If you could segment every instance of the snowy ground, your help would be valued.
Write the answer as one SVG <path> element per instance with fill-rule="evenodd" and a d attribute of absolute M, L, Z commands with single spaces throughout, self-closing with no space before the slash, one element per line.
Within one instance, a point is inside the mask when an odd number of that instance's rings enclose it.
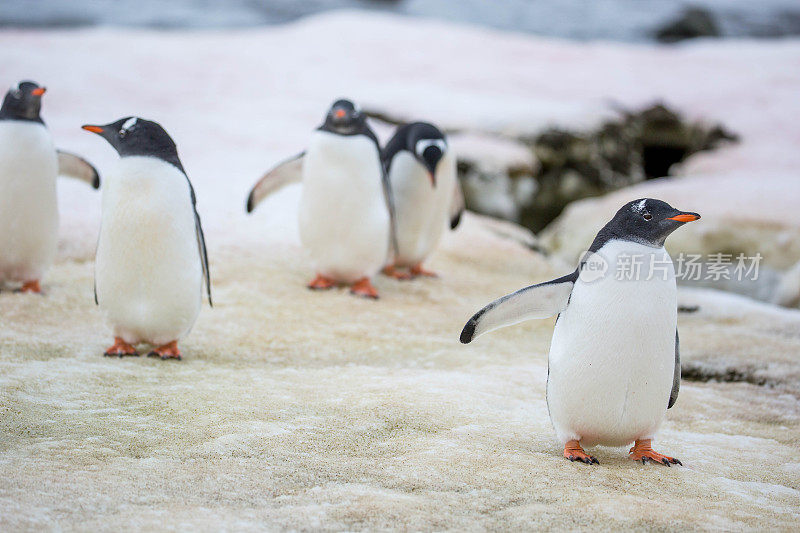
<path fill-rule="evenodd" d="M 0 33 L 0 73 L 7 84 L 27 76 L 49 86 L 44 113 L 60 145 L 88 156 L 103 173 L 115 160 L 110 148 L 78 126 L 136 114 L 161 121 L 176 139 L 187 171 L 195 184 L 209 242 L 216 307 L 205 310 L 183 346 L 186 356 L 180 364 L 142 359 L 111 360 L 99 356 L 110 339 L 92 302 L 92 260 L 99 216 L 99 195 L 80 183 L 61 181 L 62 233 L 60 259 L 45 281 L 46 297 L 0 293 L 0 530 L 71 529 L 238 529 L 506 529 L 538 527 L 740 529 L 792 529 L 800 518 L 800 406 L 800 313 L 706 291 L 682 290 L 681 303 L 701 305 L 699 312 L 679 317 L 684 361 L 697 368 L 749 367 L 768 384 L 685 382 L 661 434 L 659 449 L 680 458 L 686 467 L 670 469 L 628 462 L 622 449 L 597 449 L 600 467 L 567 463 L 553 438 L 545 403 L 546 356 L 553 320 L 536 321 L 491 334 L 466 348 L 458 344 L 459 329 L 475 309 L 503 293 L 565 272 L 560 260 L 548 260 L 491 231 L 479 217 L 469 217 L 430 263 L 443 277 L 409 284 L 379 278 L 380 302 L 363 301 L 342 293 L 316 294 L 302 288 L 311 275 L 310 263 L 298 245 L 295 226 L 296 188 L 282 192 L 247 218 L 242 207 L 249 187 L 271 162 L 298 151 L 332 99 L 341 95 L 415 116 L 499 130 L 537 129 L 547 122 L 575 124 L 603 117 L 609 98 L 632 106 L 662 95 L 691 114 L 721 120 L 744 136 L 744 143 L 687 165 L 686 176 L 667 183 L 700 191 L 706 178 L 726 191 L 679 205 L 705 214 L 697 226 L 727 215 L 726 205 L 748 210 L 746 223 L 776 223 L 771 238 L 797 229 L 797 108 L 800 43 L 704 43 L 667 49 L 602 44 L 579 45 L 394 18 L 346 14 L 321 17 L 293 26 L 240 33 L 155 33 L 112 30 Z M 725 176 L 757 176 L 764 188 L 725 187 Z M 406 42 L 427 42 L 435 53 L 409 54 Z"/>

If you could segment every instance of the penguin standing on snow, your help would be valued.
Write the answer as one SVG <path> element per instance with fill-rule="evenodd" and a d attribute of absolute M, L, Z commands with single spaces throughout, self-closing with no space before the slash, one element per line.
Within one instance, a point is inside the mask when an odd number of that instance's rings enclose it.
<path fill-rule="evenodd" d="M 378 298 L 378 293 L 369 280 L 385 265 L 393 235 L 393 205 L 380 154 L 378 139 L 368 126 L 365 115 L 349 100 L 338 100 L 331 107 L 324 122 L 312 135 L 308 148 L 297 156 L 280 164 L 261 178 L 248 196 L 247 211 L 251 212 L 265 197 L 288 183 L 303 181 L 299 212 L 300 239 L 316 264 L 317 276 L 307 287 L 317 290 L 331 289 L 338 284 L 350 285 L 352 294 L 369 298 Z"/>
<path fill-rule="evenodd" d="M 419 122 L 400 126 L 383 151 L 383 159 L 391 188 L 396 212 L 396 227 L 397 249 L 391 263 L 384 268 L 384 274 L 400 279 L 408 279 L 418 276 L 437 276 L 422 268 L 422 262 L 436 249 L 447 223 L 452 230 L 457 226 L 464 208 L 463 198 L 456 174 L 456 157 L 441 131 L 431 124 Z M 398 267 L 408 269 L 408 273 L 397 271 Z"/>
<path fill-rule="evenodd" d="M 0 285 L 7 281 L 22 283 L 21 292 L 41 293 L 40 281 L 54 259 L 58 238 L 58 214 L 56 177 L 60 174 L 86 181 L 96 189 L 101 184 L 97 172 L 88 162 L 73 154 L 56 150 L 51 136 L 40 115 L 42 97 L 46 89 L 31 81 L 23 81 L 10 89 L 5 96 L 0 112 Z"/>
<path fill-rule="evenodd" d="M 175 143 L 158 123 L 134 117 L 127 117 L 106 125 L 84 125 L 83 129 L 101 135 L 121 156 L 117 167 L 109 176 L 103 192 L 101 227 L 95 263 L 95 299 L 114 331 L 115 342 L 104 354 L 108 356 L 138 356 L 135 345 L 147 342 L 155 347 L 148 355 L 163 359 L 182 358 L 176 343 L 192 329 L 200 311 L 204 281 L 211 305 L 210 279 L 205 242 L 193 188 L 179 159 Z"/>
<path fill-rule="evenodd" d="M 483 333 L 533 318 L 543 318 L 558 314 L 549 355 L 547 398 L 551 420 L 568 459 L 590 464 L 599 462 L 583 450 L 582 446 L 622 446 L 635 442 L 629 453 L 630 459 L 657 462 L 669 466 L 681 462 L 652 450 L 651 442 L 665 415 L 677 399 L 680 381 L 680 364 L 677 325 L 677 293 L 673 262 L 664 247 L 665 238 L 683 224 L 701 218 L 698 214 L 678 211 L 662 200 L 640 199 L 624 205 L 600 231 L 575 272 L 560 278 L 528 287 L 499 299 L 483 308 L 468 321 L 461 334 L 461 343 L 468 343 Z"/>

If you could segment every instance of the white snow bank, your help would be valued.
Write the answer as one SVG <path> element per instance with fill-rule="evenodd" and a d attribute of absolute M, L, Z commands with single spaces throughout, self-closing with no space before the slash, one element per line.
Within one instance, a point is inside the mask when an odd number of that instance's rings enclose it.
<path fill-rule="evenodd" d="M 429 21 L 355 13 L 340 13 L 310 18 L 294 25 L 242 32 L 152 32 L 117 29 L 54 32 L 8 31 L 0 33 L 0 60 L 7 85 L 28 77 L 50 86 L 43 111 L 59 145 L 86 155 L 105 172 L 116 157 L 101 140 L 79 129 L 82 123 L 110 121 L 132 113 L 160 121 L 177 141 L 184 165 L 196 186 L 212 249 L 227 242 L 261 239 L 289 226 L 263 228 L 293 211 L 246 220 L 242 206 L 250 185 L 273 163 L 302 149 L 332 100 L 345 94 L 368 106 L 466 129 L 484 129 L 515 133 L 539 131 L 547 125 L 586 127 L 609 115 L 614 102 L 631 108 L 663 98 L 692 117 L 720 121 L 742 136 L 742 144 L 692 159 L 684 171 L 692 180 L 650 183 L 609 196 L 603 205 L 603 219 L 627 198 L 647 194 L 663 196 L 704 214 L 704 221 L 687 229 L 685 245 L 695 246 L 710 231 L 724 243 L 724 227 L 745 232 L 744 242 L 782 234 L 769 260 L 782 269 L 800 260 L 800 210 L 796 209 L 800 186 L 796 171 L 800 164 L 797 90 L 800 80 L 800 40 L 703 42 L 671 47 L 564 42 Z M 61 196 L 66 250 L 90 258 L 99 217 L 99 195 L 65 181 Z M 578 233 L 560 245 L 577 248 L 584 236 Z M 596 225 L 580 224 L 591 234 Z"/>

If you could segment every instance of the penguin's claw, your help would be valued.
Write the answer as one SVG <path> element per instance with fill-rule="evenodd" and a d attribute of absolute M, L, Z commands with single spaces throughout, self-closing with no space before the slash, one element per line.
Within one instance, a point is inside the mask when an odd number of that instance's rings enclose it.
<path fill-rule="evenodd" d="M 376 289 L 372 285 L 369 279 L 365 277 L 359 280 L 352 285 L 350 292 L 355 295 L 373 299 L 378 299 L 379 295 Z"/>
<path fill-rule="evenodd" d="M 585 453 L 577 440 L 567 441 L 564 450 L 564 457 L 574 462 L 576 461 L 588 464 L 599 464 L 599 461 L 595 457 Z"/>
<path fill-rule="evenodd" d="M 28 293 L 41 294 L 42 291 L 38 280 L 33 280 L 31 281 L 24 282 L 22 286 L 19 290 L 20 293 Z"/>
<path fill-rule="evenodd" d="M 403 280 L 403 281 L 412 279 L 412 275 L 410 273 L 406 273 L 397 271 L 395 266 L 392 265 L 384 267 L 382 271 L 383 274 L 387 276 L 392 277 L 399 280 Z"/>
<path fill-rule="evenodd" d="M 676 464 L 683 466 L 681 461 L 675 458 L 664 455 L 654 451 L 651 446 L 651 439 L 645 440 L 637 440 L 629 452 L 629 457 L 633 460 L 637 461 L 641 460 L 642 464 L 646 464 L 648 461 L 650 462 L 662 464 L 670 468 L 672 464 Z"/>
<path fill-rule="evenodd" d="M 436 273 L 429 271 L 425 270 L 420 263 L 415 265 L 410 268 L 410 274 L 415 277 L 419 276 L 436 278 L 440 277 Z"/>
<path fill-rule="evenodd" d="M 325 290 L 333 288 L 336 285 L 334 280 L 325 276 L 318 274 L 314 280 L 310 282 L 307 286 L 309 289 L 316 290 Z"/>
<path fill-rule="evenodd" d="M 139 354 L 133 346 L 127 343 L 121 337 L 115 337 L 114 345 L 110 347 L 104 352 L 104 356 L 109 357 L 117 356 L 120 358 L 127 356 L 139 356 Z"/>
<path fill-rule="evenodd" d="M 162 360 L 173 359 L 180 360 L 182 359 L 180 351 L 177 346 L 177 341 L 173 341 L 169 343 L 159 347 L 155 349 L 148 354 L 148 357 L 158 357 Z"/>

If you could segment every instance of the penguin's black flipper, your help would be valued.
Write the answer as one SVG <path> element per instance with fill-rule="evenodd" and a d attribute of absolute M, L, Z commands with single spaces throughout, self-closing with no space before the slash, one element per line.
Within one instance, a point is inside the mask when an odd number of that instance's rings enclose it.
<path fill-rule="evenodd" d="M 681 374 L 681 370 L 679 346 L 679 338 L 677 329 L 676 328 L 675 343 L 675 362 L 673 384 L 668 404 L 668 409 L 672 407 L 676 403 L 680 386 Z"/>
<path fill-rule="evenodd" d="M 202 227 L 200 218 L 195 205 L 194 208 L 194 213 L 197 241 L 201 258 L 201 264 L 206 288 L 207 296 L 210 307 L 213 307 L 213 303 L 212 299 L 211 290 L 210 272 L 206 244 L 204 234 Z"/>
<path fill-rule="evenodd" d="M 515 324 L 529 319 L 546 318 L 560 313 L 566 308 L 573 288 L 578 276 L 578 269 L 572 273 L 563 277 L 543 283 L 527 287 L 494 301 L 479 311 L 467 323 L 460 334 L 460 341 L 466 344 L 484 333 Z"/>
<path fill-rule="evenodd" d="M 390 182 L 388 170 L 384 164 L 382 164 L 382 182 L 385 200 L 389 216 L 390 230 L 389 257 L 386 262 L 390 263 L 397 257 L 399 246 L 397 238 L 397 225 L 396 210 L 393 193 Z"/>
<path fill-rule="evenodd" d="M 84 181 L 89 184 L 95 189 L 100 188 L 100 178 L 98 172 L 89 162 L 77 155 L 59 150 L 57 151 L 59 170 L 58 168 L 59 175 L 63 175 Z"/>
<path fill-rule="evenodd" d="M 252 189 L 247 199 L 246 208 L 247 213 L 251 213 L 263 199 L 287 185 L 302 181 L 302 167 L 305 150 L 297 155 L 278 164 L 262 176 Z"/>
<path fill-rule="evenodd" d="M 450 210 L 450 227 L 452 231 L 457 227 L 466 208 L 465 205 L 465 200 L 460 182 L 457 177 L 456 180 L 453 197 Z"/>

